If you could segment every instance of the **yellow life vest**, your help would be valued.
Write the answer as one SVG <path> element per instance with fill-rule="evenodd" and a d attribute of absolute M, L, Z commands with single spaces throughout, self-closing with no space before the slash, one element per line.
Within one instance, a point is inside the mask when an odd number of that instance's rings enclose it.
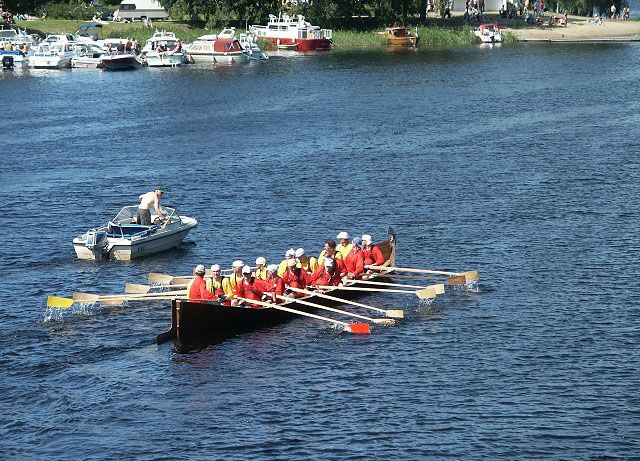
<path fill-rule="evenodd" d="M 308 271 L 306 272 L 314 273 L 318 266 L 318 260 L 314 257 L 308 257 L 307 259 L 307 263 L 305 264 L 304 265 L 301 261 L 300 264 L 302 269 Z"/>
<path fill-rule="evenodd" d="M 283 277 L 288 267 L 288 259 L 285 259 L 279 264 L 277 274 L 279 277 Z"/>
<path fill-rule="evenodd" d="M 254 277 L 262 280 L 266 280 L 267 276 L 266 266 L 261 269 L 256 269 L 256 270 L 253 274 Z"/>
<path fill-rule="evenodd" d="M 349 243 L 349 244 L 345 246 L 346 245 L 338 244 L 336 247 L 336 251 L 340 253 L 342 257 L 342 259 L 346 259 L 347 255 L 349 254 L 353 247 L 353 243 Z"/>
<path fill-rule="evenodd" d="M 326 255 L 326 250 L 322 250 L 317 261 L 317 264 L 321 266 L 323 266 L 325 257 Z M 337 251 L 333 259 L 344 259 L 342 256 L 342 254 L 338 252 Z"/>

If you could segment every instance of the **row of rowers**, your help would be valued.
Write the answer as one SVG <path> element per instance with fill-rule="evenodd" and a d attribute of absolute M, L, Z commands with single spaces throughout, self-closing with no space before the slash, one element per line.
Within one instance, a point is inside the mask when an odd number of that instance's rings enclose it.
<path fill-rule="evenodd" d="M 365 269 L 365 265 L 383 265 L 384 257 L 378 246 L 372 244 L 371 236 L 367 234 L 350 240 L 348 233 L 340 232 L 337 237 L 341 243 L 336 244 L 335 240 L 327 240 L 318 258 L 308 256 L 303 248 L 288 249 L 279 265 L 274 264 L 268 265 L 264 257 L 257 258 L 255 272 L 241 260 L 234 260 L 230 277 L 222 276 L 220 266 L 215 263 L 211 268 L 212 276 L 205 278 L 205 267 L 199 264 L 195 269 L 196 276 L 187 288 L 188 298 L 195 301 L 217 300 L 226 305 L 241 305 L 245 303 L 237 298 L 271 302 L 283 302 L 278 297 L 286 293 L 293 297 L 300 297 L 305 295 L 290 288 L 304 289 L 313 286 L 338 286 L 345 279 L 358 279 L 369 272 Z"/>

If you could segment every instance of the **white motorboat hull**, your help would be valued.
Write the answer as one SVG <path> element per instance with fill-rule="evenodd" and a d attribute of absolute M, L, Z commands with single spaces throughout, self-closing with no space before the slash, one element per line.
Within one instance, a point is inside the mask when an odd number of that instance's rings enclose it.
<path fill-rule="evenodd" d="M 29 59 L 29 67 L 37 69 L 61 69 L 70 67 L 71 63 L 71 58 L 67 57 L 55 56 L 31 56 Z"/>
<path fill-rule="evenodd" d="M 174 67 L 182 65 L 185 61 L 185 55 L 182 53 L 171 54 L 167 53 L 160 54 L 156 53 L 147 53 L 146 56 L 147 65 L 150 67 Z"/>
<path fill-rule="evenodd" d="M 71 61 L 71 68 L 87 68 L 94 69 L 102 67 L 102 58 L 82 57 L 74 57 Z"/>
<path fill-rule="evenodd" d="M 477 35 L 482 43 L 501 43 L 502 41 L 501 35 L 500 33 L 492 34 L 488 34 L 490 35 L 484 34 L 476 33 L 476 37 Z"/>
<path fill-rule="evenodd" d="M 197 221 L 193 218 L 182 216 L 180 222 L 175 222 L 163 227 L 148 235 L 136 236 L 130 238 L 107 236 L 105 245 L 87 246 L 87 236 L 91 231 L 73 240 L 74 248 L 79 259 L 90 260 L 111 259 L 128 261 L 170 249 L 179 246 L 190 231 L 197 225 Z"/>
<path fill-rule="evenodd" d="M 193 62 L 198 63 L 227 64 L 240 63 L 244 63 L 249 61 L 249 56 L 244 52 L 240 53 L 214 54 L 207 54 L 189 53 L 189 56 Z"/>

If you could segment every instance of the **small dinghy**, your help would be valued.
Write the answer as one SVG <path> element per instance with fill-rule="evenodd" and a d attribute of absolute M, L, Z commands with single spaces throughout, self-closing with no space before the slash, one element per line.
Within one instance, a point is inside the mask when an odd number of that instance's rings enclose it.
<path fill-rule="evenodd" d="M 91 260 L 102 259 L 131 260 L 178 246 L 192 229 L 198 224 L 196 219 L 178 215 L 175 209 L 167 207 L 161 207 L 169 222 L 162 222 L 157 215 L 152 215 L 153 224 L 149 226 L 137 224 L 136 219 L 138 205 L 125 207 L 107 224 L 90 230 L 74 239 L 73 244 L 78 258 Z"/>

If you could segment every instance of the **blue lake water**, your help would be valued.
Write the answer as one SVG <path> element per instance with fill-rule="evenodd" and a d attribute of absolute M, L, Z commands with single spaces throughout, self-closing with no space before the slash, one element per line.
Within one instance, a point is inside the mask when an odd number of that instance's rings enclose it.
<path fill-rule="evenodd" d="M 280 57 L 242 67 L 154 69 L 120 73 L 76 71 L 0 72 L 2 152 L 0 156 L 0 275 L 1 459 L 417 459 L 630 458 L 640 454 L 638 209 L 640 169 L 639 45 L 615 45 L 524 46 L 401 53 L 341 53 Z M 287 248 L 302 246 L 314 254 L 341 229 L 383 240 L 390 225 L 398 233 L 398 264 L 421 268 L 477 269 L 482 277 L 478 293 L 450 292 L 427 307 L 404 295 L 368 295 L 362 300 L 381 307 L 406 309 L 407 317 L 399 327 L 377 329 L 368 337 L 340 334 L 307 318 L 241 336 L 189 353 L 179 353 L 172 344 L 156 345 L 154 336 L 170 327 L 170 308 L 161 302 L 69 313 L 47 322 L 46 295 L 70 296 L 73 291 L 121 292 L 126 282 L 145 283 L 147 272 L 188 273 L 197 263 L 229 265 L 233 259 L 279 261 Z M 164 202 L 201 221 L 181 249 L 131 263 L 77 261 L 70 242 L 75 235 L 106 220 L 160 183 L 168 189 Z"/>

